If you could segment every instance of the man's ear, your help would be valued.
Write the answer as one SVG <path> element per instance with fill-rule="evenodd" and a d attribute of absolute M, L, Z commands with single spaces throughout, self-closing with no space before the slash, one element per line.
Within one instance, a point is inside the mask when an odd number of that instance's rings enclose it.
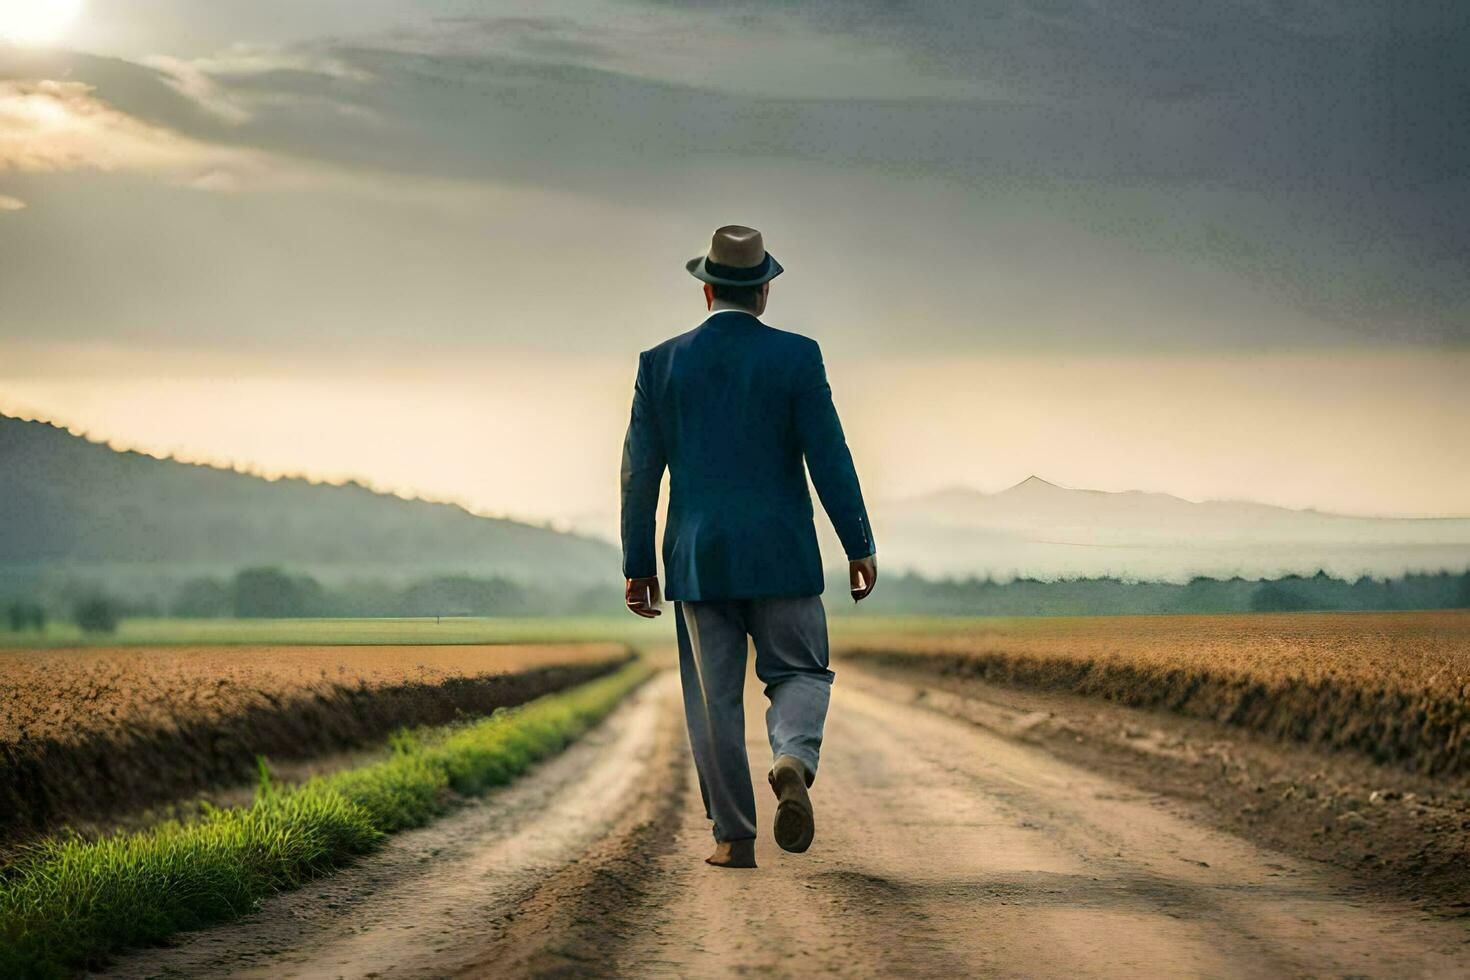
<path fill-rule="evenodd" d="M 707 310 L 712 307 L 714 295 L 712 285 L 706 282 L 703 286 L 703 291 L 706 301 Z"/>

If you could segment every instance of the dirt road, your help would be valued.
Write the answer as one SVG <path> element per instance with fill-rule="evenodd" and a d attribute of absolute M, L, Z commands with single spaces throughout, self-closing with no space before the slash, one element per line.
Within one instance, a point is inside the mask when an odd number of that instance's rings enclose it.
<path fill-rule="evenodd" d="M 517 784 L 422 830 L 398 836 L 380 853 L 322 882 L 273 900 L 247 920 L 120 961 L 118 976 L 400 977 L 541 975 L 716 976 L 744 974 L 878 976 L 1470 976 L 1470 928 L 1353 892 L 1334 874 L 1200 825 L 1164 797 L 1144 794 L 968 724 L 889 698 L 849 668 L 836 686 L 821 777 L 815 787 L 818 841 L 806 855 L 787 855 L 762 839 L 757 871 L 717 871 L 700 863 L 710 844 L 680 725 L 675 678 L 662 674 L 584 741 Z M 759 698 L 750 697 L 751 759 L 765 760 Z"/>

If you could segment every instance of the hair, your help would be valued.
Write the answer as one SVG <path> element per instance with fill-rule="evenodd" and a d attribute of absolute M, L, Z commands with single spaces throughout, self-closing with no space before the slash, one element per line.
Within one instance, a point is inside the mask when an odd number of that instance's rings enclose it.
<path fill-rule="evenodd" d="M 754 286 L 732 286 L 716 284 L 710 284 L 715 299 L 747 309 L 754 310 L 758 305 L 763 284 Z"/>

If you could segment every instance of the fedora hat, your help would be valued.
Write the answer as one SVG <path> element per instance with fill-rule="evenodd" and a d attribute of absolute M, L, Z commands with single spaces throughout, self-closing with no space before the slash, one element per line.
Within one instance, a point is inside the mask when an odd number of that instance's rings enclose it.
<path fill-rule="evenodd" d="M 785 270 L 765 249 L 761 233 L 755 229 L 739 225 L 726 225 L 715 230 L 707 255 L 694 257 L 686 262 L 686 269 L 696 278 L 711 284 L 729 286 L 756 286 L 769 281 Z"/>

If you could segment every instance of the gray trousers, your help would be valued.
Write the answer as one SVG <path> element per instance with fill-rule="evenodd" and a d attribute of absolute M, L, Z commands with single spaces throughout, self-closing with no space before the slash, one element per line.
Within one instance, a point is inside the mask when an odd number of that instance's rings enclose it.
<path fill-rule="evenodd" d="M 748 636 L 755 642 L 755 672 L 764 685 L 769 704 L 766 721 L 772 756 L 791 755 L 816 772 L 833 675 L 829 667 L 826 616 L 819 595 L 716 601 L 681 601 L 676 603 L 680 672 L 687 726 L 707 815 L 714 821 L 714 836 L 718 842 L 756 837 L 756 809 L 746 750 L 744 696 Z"/>

